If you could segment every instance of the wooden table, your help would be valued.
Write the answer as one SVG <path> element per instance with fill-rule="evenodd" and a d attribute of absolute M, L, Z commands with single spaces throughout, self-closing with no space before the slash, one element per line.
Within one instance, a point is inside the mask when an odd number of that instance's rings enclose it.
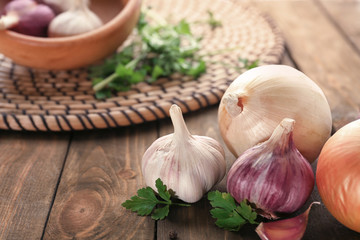
<path fill-rule="evenodd" d="M 147 217 L 140 217 L 122 207 L 121 203 L 136 193 L 137 189 L 144 186 L 140 165 L 140 161 L 144 152 L 153 141 L 173 130 L 169 118 L 161 121 L 123 128 L 86 132 L 60 133 L 45 133 L 1 131 L 0 150 L 0 239 L 169 239 L 169 232 L 176 232 L 179 239 L 259 239 L 254 231 L 254 226 L 246 226 L 239 232 L 235 233 L 222 230 L 216 227 L 209 213 L 210 205 L 205 198 L 188 208 L 173 208 L 166 220 L 154 221 Z M 273 18 L 282 31 L 286 42 L 286 53 L 281 63 L 295 66 L 319 84 L 327 97 L 331 107 L 335 131 L 347 123 L 359 117 L 360 94 L 360 2 L 355 0 L 300 0 L 266 1 L 251 2 Z M 304 239 L 360 239 L 360 234 L 347 229 L 335 220 L 323 205 L 313 207 Z M 189 129 L 194 134 L 211 136 L 222 143 L 217 123 L 217 105 L 184 115 Z M 316 187 L 307 204 L 320 199 Z M 227 151 L 226 157 L 229 167 L 235 158 Z M 223 180 L 216 188 L 225 191 L 225 184 Z M 316 162 L 312 167 L 316 170 Z"/>

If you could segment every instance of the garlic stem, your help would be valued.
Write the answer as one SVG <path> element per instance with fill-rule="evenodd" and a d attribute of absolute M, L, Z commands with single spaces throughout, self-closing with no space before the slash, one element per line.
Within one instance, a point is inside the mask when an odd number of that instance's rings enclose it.
<path fill-rule="evenodd" d="M 170 113 L 170 117 L 174 127 L 174 137 L 182 141 L 186 140 L 191 136 L 188 130 L 183 117 L 182 112 L 180 107 L 174 104 L 173 104 L 170 109 L 169 111 Z"/>
<path fill-rule="evenodd" d="M 3 30 L 11 28 L 15 26 L 19 23 L 19 19 L 18 15 L 12 12 L 7 13 L 9 14 L 0 17 L 0 30 Z"/>
<path fill-rule="evenodd" d="M 270 137 L 268 141 L 268 143 L 272 145 L 273 146 L 277 145 L 280 147 L 278 151 L 283 152 L 287 149 L 291 147 L 292 141 L 288 144 L 284 144 L 284 142 L 288 142 L 290 140 L 289 138 L 290 134 L 292 134 L 294 128 L 295 122 L 295 120 L 288 118 L 284 118 L 276 128 Z"/>
<path fill-rule="evenodd" d="M 88 10 L 89 2 L 89 0 L 75 0 L 73 4 L 70 8 L 72 10 L 81 8 L 79 9 L 81 9 L 85 11 Z"/>

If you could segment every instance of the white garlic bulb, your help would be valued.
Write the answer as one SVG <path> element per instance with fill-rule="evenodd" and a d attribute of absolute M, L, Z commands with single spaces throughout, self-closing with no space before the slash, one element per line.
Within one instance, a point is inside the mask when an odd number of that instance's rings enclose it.
<path fill-rule="evenodd" d="M 281 65 L 267 65 L 248 70 L 237 78 L 228 88 L 224 94 L 219 107 L 218 114 L 218 118 L 221 134 L 229 150 L 237 157 L 246 150 L 268 139 L 278 124 L 285 118 L 293 118 L 297 123 L 294 130 L 294 138 L 295 146 L 310 163 L 314 161 L 318 156 L 323 145 L 330 136 L 332 125 L 332 119 L 329 105 L 323 92 L 311 79 L 301 72 L 289 66 Z"/>
<path fill-rule="evenodd" d="M 72 3 L 70 9 L 56 16 L 51 22 L 49 26 L 48 33 L 49 37 L 57 37 L 70 36 L 88 32 L 97 28 L 103 25 L 103 24 L 99 17 L 89 9 L 88 4 L 89 6 L 89 0 L 77 0 Z"/>
<path fill-rule="evenodd" d="M 142 161 L 142 171 L 146 184 L 156 190 L 155 183 L 156 179 L 160 178 L 168 188 L 173 190 L 177 198 L 189 203 L 195 202 L 201 199 L 203 195 L 224 177 L 226 170 L 226 165 L 224 151 L 221 145 L 215 140 L 209 137 L 203 136 L 191 135 L 188 130 L 184 121 L 180 107 L 176 105 L 172 105 L 170 109 L 170 116 L 174 126 L 174 133 L 159 138 L 149 147 L 143 156 Z"/>

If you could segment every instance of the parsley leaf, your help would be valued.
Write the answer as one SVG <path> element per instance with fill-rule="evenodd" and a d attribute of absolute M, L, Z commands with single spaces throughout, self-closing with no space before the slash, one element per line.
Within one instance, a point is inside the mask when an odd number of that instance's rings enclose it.
<path fill-rule="evenodd" d="M 170 196 L 171 197 L 169 190 L 168 192 L 167 190 L 167 186 L 163 184 L 163 183 L 160 178 L 158 178 L 155 183 L 155 185 L 158 191 L 159 196 L 164 200 L 169 203 L 171 204 Z"/>
<path fill-rule="evenodd" d="M 238 206 L 233 197 L 228 193 L 222 193 L 218 191 L 213 191 L 208 193 L 208 199 L 213 209 L 209 210 L 213 218 L 217 219 L 215 223 L 218 227 L 223 228 L 227 230 L 234 231 L 238 231 L 244 224 L 248 223 L 255 224 L 259 224 L 255 221 L 257 217 L 256 212 L 252 210 L 251 206 L 248 205 L 246 200 L 242 201 Z"/>
<path fill-rule="evenodd" d="M 168 215 L 169 211 L 169 205 L 167 205 L 164 207 L 155 209 L 151 217 L 152 219 L 157 220 L 161 220 L 163 219 Z"/>
<path fill-rule="evenodd" d="M 158 201 L 153 191 L 150 187 L 146 187 L 148 188 L 143 188 L 138 190 L 137 193 L 139 195 L 131 197 L 131 200 L 126 201 L 121 205 L 128 209 L 132 209 L 130 210 L 135 211 L 140 215 L 142 216 L 146 215 L 149 215 L 158 202 Z"/>
<path fill-rule="evenodd" d="M 163 183 L 159 177 L 155 183 L 157 190 L 161 200 L 156 197 L 155 192 L 151 187 L 142 188 L 137 191 L 137 195 L 133 196 L 130 200 L 126 200 L 122 205 L 124 207 L 134 212 L 137 212 L 139 216 L 151 215 L 152 219 L 157 220 L 161 220 L 165 218 L 169 213 L 170 205 L 185 206 L 190 206 L 190 204 L 182 203 L 175 203 L 171 201 L 171 197 L 170 190 L 167 190 L 167 186 L 163 184 Z M 159 205 L 164 205 L 166 206 L 156 208 L 154 211 L 154 208 Z"/>

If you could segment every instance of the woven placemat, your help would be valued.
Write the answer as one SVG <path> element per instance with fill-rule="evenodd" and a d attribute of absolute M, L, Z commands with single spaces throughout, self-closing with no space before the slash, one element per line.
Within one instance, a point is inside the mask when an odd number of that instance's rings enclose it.
<path fill-rule="evenodd" d="M 256 8 L 245 5 L 239 1 L 219 0 L 152 0 L 142 3 L 151 6 L 153 10 L 171 21 L 177 22 L 184 18 L 190 22 L 200 22 L 208 19 L 208 11 L 213 12 L 215 18 L 222 22 L 222 26 L 212 30 L 208 24 L 191 24 L 193 33 L 202 37 L 201 46 L 202 53 L 208 53 L 223 49 L 234 49 L 208 57 L 209 62 L 219 61 L 223 64 L 207 64 L 207 73 L 196 80 L 176 74 L 168 78 L 160 79 L 153 84 L 141 83 L 133 87 L 130 91 L 120 93 L 115 97 L 104 100 L 96 100 L 87 68 L 65 71 L 50 71 L 33 69 L 17 65 L 9 59 L 0 54 L 0 129 L 35 131 L 66 131 L 110 128 L 137 124 L 167 117 L 170 106 L 175 103 L 181 107 L 184 113 L 194 111 L 218 103 L 229 84 L 240 74 L 233 69 L 225 65 L 239 65 L 239 57 L 252 61 L 260 60 L 261 64 L 279 63 L 284 51 L 284 41 L 275 24 L 266 16 L 259 12 Z"/>

